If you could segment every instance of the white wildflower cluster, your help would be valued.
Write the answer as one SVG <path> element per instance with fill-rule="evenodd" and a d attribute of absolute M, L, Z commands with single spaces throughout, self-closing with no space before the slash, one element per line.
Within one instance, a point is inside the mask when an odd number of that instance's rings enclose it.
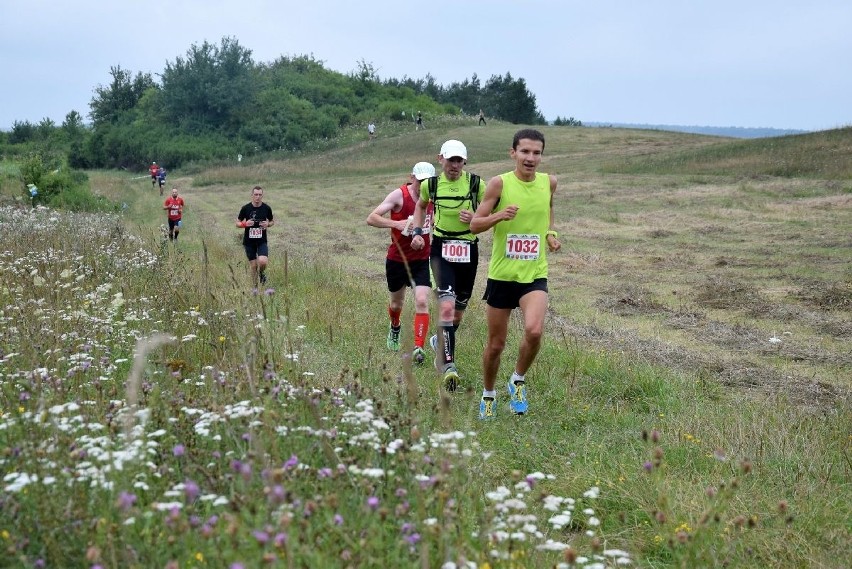
<path fill-rule="evenodd" d="M 224 423 L 232 420 L 244 418 L 255 418 L 263 412 L 263 407 L 250 405 L 250 401 L 241 401 L 237 403 L 225 405 L 221 412 L 185 407 L 180 410 L 189 417 L 198 417 L 195 421 L 193 427 L 196 434 L 218 441 L 222 440 L 222 435 L 214 429 L 215 424 Z"/>
<path fill-rule="evenodd" d="M 537 472 L 528 475 L 511 489 L 501 486 L 487 493 L 486 498 L 490 501 L 494 512 L 489 533 L 492 545 L 489 556 L 498 560 L 510 560 L 513 543 L 531 543 L 537 550 L 562 552 L 571 544 L 554 537 L 553 534 L 570 535 L 567 529 L 577 515 L 575 510 L 579 502 L 592 502 L 599 496 L 600 488 L 593 487 L 584 492 L 582 499 L 549 495 L 540 498 L 538 494 L 532 496 L 532 490 L 540 480 L 553 480 L 553 476 Z M 578 557 L 575 566 L 587 569 L 601 569 L 615 565 L 626 565 L 632 563 L 629 553 L 613 549 L 599 554 Z M 587 537 L 599 537 L 598 532 L 600 521 L 591 505 L 587 505 L 582 511 L 577 525 L 585 526 Z M 543 510 L 549 528 L 539 528 L 539 509 Z M 568 564 L 560 563 L 556 567 L 567 568 Z"/>
<path fill-rule="evenodd" d="M 85 484 L 89 488 L 113 489 L 112 474 L 123 471 L 129 463 L 142 464 L 158 454 L 159 443 L 152 437 L 144 435 L 144 425 L 148 415 L 147 410 L 132 411 L 138 424 L 128 433 L 121 432 L 114 436 L 109 436 L 107 425 L 87 420 L 84 411 L 91 411 L 95 403 L 90 400 L 79 404 L 73 402 L 53 406 L 41 413 L 25 412 L 19 417 L 20 427 L 34 434 L 53 433 L 39 437 L 38 451 L 27 463 L 28 469 L 34 472 L 51 473 L 39 479 L 38 475 L 17 471 L 10 472 L 4 476 L 4 491 L 17 493 L 30 484 L 39 481 L 45 484 L 61 483 L 67 486 L 74 484 Z M 131 411 L 121 408 L 114 417 L 121 422 L 123 415 Z M 15 419 L 4 422 L 4 429 L 17 425 Z M 74 460 L 70 463 L 64 458 L 70 453 Z"/>

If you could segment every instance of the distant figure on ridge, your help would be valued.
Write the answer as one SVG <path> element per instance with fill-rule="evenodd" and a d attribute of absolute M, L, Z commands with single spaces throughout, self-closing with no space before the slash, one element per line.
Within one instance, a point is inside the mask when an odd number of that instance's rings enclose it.
<path fill-rule="evenodd" d="M 376 128 L 374 122 L 370 121 L 367 128 L 368 130 L 369 139 L 371 140 L 375 138 L 375 132 Z"/>
<path fill-rule="evenodd" d="M 480 108 L 479 115 L 479 119 L 478 126 L 484 124 L 486 124 L 487 125 L 483 111 Z"/>
<path fill-rule="evenodd" d="M 416 117 L 416 130 L 418 130 L 421 128 L 425 128 L 422 121 L 422 115 L 420 111 L 418 111 Z"/>

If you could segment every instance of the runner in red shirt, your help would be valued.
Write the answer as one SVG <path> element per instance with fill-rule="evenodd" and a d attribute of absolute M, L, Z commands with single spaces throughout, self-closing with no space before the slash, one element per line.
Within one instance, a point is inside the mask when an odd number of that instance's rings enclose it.
<path fill-rule="evenodd" d="M 159 167 L 156 162 L 152 162 L 152 163 L 149 167 L 149 171 L 151 178 L 152 184 L 152 188 L 155 188 L 156 186 L 158 175 Z"/>
<path fill-rule="evenodd" d="M 411 247 L 414 226 L 412 217 L 420 192 L 421 181 L 435 175 L 435 167 L 426 161 L 415 165 L 407 183 L 392 191 L 368 216 L 367 225 L 390 229 L 391 243 L 388 249 L 386 261 L 386 276 L 390 299 L 388 309 L 390 324 L 387 340 L 387 348 L 393 351 L 400 351 L 401 315 L 407 286 L 413 288 L 415 301 L 413 362 L 421 365 L 425 358 L 424 346 L 425 336 L 429 328 L 428 300 L 431 290 L 428 245 L 417 251 Z M 430 222 L 425 222 L 421 232 L 428 232 Z M 428 244 L 428 234 L 423 236 Z"/>
<path fill-rule="evenodd" d="M 171 196 L 166 199 L 163 207 L 168 213 L 169 239 L 173 241 L 177 240 L 181 225 L 182 215 L 184 204 L 184 200 L 178 196 L 178 190 L 176 187 L 172 189 Z"/>

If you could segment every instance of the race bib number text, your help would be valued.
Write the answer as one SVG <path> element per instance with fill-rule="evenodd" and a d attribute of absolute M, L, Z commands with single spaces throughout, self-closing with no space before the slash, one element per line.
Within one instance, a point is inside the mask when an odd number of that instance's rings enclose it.
<path fill-rule="evenodd" d="M 451 240 L 442 242 L 442 257 L 449 262 L 469 263 L 471 258 L 471 242 L 462 240 Z"/>
<path fill-rule="evenodd" d="M 536 260 L 539 258 L 540 244 L 540 236 L 537 234 L 508 234 L 506 240 L 506 249 L 505 254 L 506 258 L 518 260 Z"/>
<path fill-rule="evenodd" d="M 249 229 L 249 238 L 252 239 L 258 239 L 262 238 L 263 230 L 262 228 L 258 227 L 252 227 L 250 228 Z"/>

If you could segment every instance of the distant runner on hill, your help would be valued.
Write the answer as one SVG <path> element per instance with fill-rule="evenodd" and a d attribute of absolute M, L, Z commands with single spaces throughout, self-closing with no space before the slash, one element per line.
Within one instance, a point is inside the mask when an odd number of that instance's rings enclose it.
<path fill-rule="evenodd" d="M 169 239 L 173 241 L 177 241 L 180 230 L 182 221 L 182 214 L 184 207 L 184 199 L 178 195 L 178 190 L 175 186 L 171 191 L 171 195 L 166 199 L 164 203 L 163 209 L 167 211 L 167 217 L 169 232 Z"/>
<path fill-rule="evenodd" d="M 156 186 L 159 167 L 156 162 L 152 162 L 152 163 L 149 167 L 149 171 L 151 178 L 152 186 L 152 190 Z"/>
<path fill-rule="evenodd" d="M 157 173 L 157 180 L 159 187 L 159 191 L 161 197 L 163 194 L 166 178 L 166 172 L 164 168 L 160 166 Z"/>
<path fill-rule="evenodd" d="M 251 275 L 253 285 L 257 288 L 259 279 L 260 284 L 265 284 L 267 280 L 265 272 L 268 262 L 267 228 L 274 226 L 273 215 L 271 207 L 262 201 L 263 195 L 263 187 L 255 186 L 252 190 L 251 201 L 242 207 L 237 215 L 236 226 L 244 229 L 243 244 L 246 255 L 250 263 Z"/>

